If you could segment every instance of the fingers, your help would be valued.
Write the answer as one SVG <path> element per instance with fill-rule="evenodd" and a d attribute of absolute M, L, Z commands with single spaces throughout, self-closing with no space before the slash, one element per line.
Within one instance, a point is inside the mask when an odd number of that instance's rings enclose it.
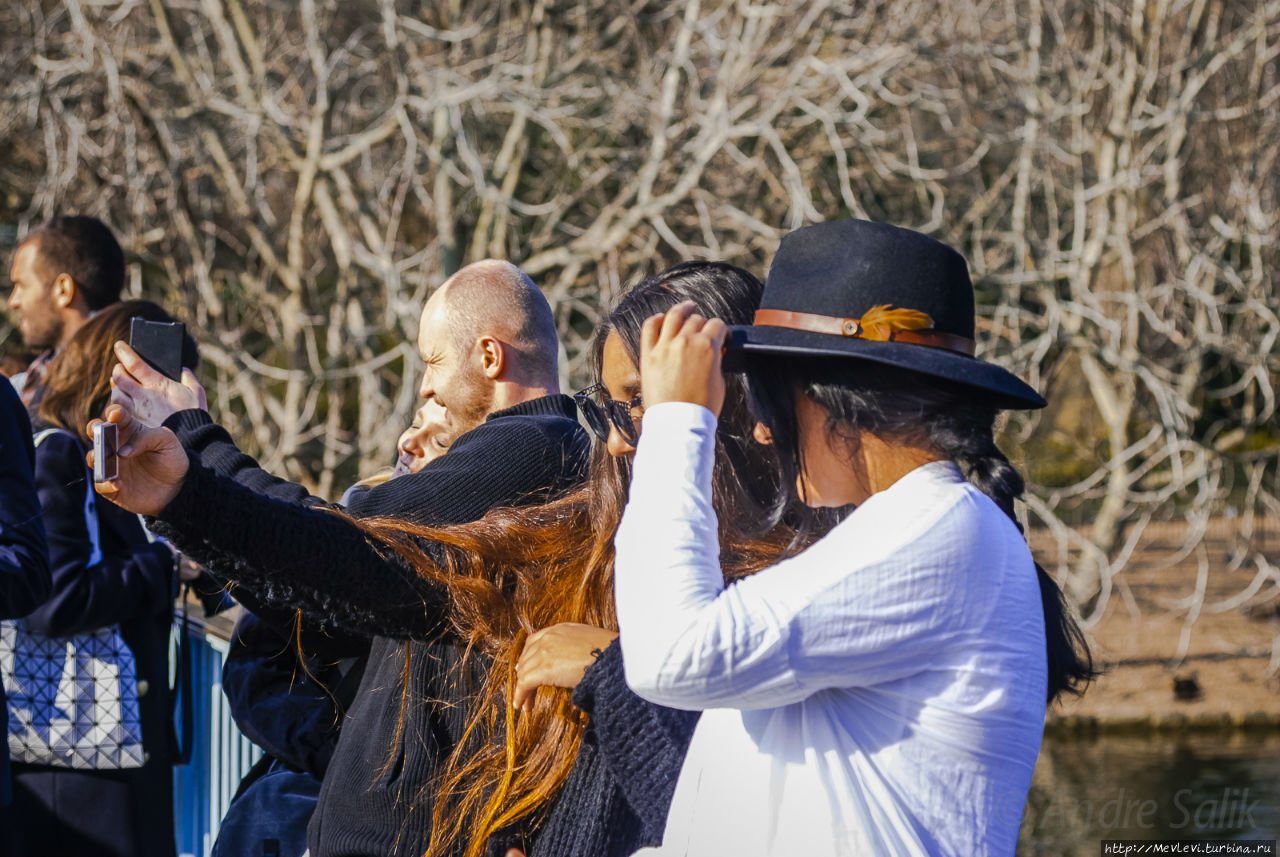
<path fill-rule="evenodd" d="M 120 364 L 126 372 L 144 386 L 153 386 L 158 384 L 164 379 L 163 375 L 152 368 L 122 339 L 114 343 L 114 352 Z"/>
<path fill-rule="evenodd" d="M 650 351 L 657 345 L 665 315 L 655 315 L 646 319 L 641 328 L 641 349 L 642 353 Z"/>
<path fill-rule="evenodd" d="M 122 364 L 118 363 L 113 367 L 111 376 L 112 386 L 112 400 L 125 404 L 126 400 L 130 403 L 143 389 Z"/>
<path fill-rule="evenodd" d="M 205 390 L 195 377 L 190 369 L 184 368 L 181 374 L 181 384 L 196 395 L 200 410 L 208 411 L 207 400 L 207 395 Z"/>
<path fill-rule="evenodd" d="M 728 335 L 728 325 L 720 319 L 714 318 L 706 321 L 701 328 L 701 333 L 710 339 L 718 352 L 722 352 L 723 346 Z"/>
<path fill-rule="evenodd" d="M 513 707 L 519 710 L 532 711 L 536 697 L 537 689 L 545 683 L 546 669 L 543 647 L 543 642 L 547 636 L 548 629 L 541 629 L 528 637 L 516 665 L 517 679 L 512 699 Z"/>
<path fill-rule="evenodd" d="M 523 675 L 517 680 L 512 699 L 513 708 L 522 711 L 532 711 L 537 689 L 540 685 L 527 679 Z"/>
<path fill-rule="evenodd" d="M 533 711 L 537 691 L 544 683 L 544 670 L 540 667 L 527 662 L 522 654 L 521 661 L 516 664 L 517 678 L 512 698 L 512 704 L 515 709 L 525 711 Z"/>
<path fill-rule="evenodd" d="M 108 422 L 117 425 L 119 444 L 118 455 L 127 458 L 133 451 L 132 442 L 137 431 L 141 428 L 141 424 L 134 419 L 130 410 L 119 403 L 110 403 L 104 412 L 104 419 L 90 421 L 88 430 L 92 436 L 92 425 L 101 422 Z"/>
<path fill-rule="evenodd" d="M 684 301 L 671 308 L 663 317 L 659 341 L 671 341 L 681 333 L 687 326 L 695 330 L 702 325 L 694 319 L 701 320 L 701 316 L 696 316 L 696 305 L 691 301 Z"/>
<path fill-rule="evenodd" d="M 640 370 L 644 400 L 649 407 L 669 401 L 680 401 L 703 405 L 717 415 L 723 403 L 722 351 L 728 334 L 728 326 L 721 320 L 707 318 L 697 313 L 695 303 L 685 301 L 673 307 L 663 315 L 648 319 L 642 332 L 644 345 L 640 355 Z"/>
<path fill-rule="evenodd" d="M 148 426 L 137 418 L 129 409 L 117 403 L 108 405 L 104 413 L 105 421 L 117 425 L 119 446 L 117 454 L 121 458 L 130 458 L 140 449 L 145 450 L 153 448 L 162 441 L 158 430 Z"/>

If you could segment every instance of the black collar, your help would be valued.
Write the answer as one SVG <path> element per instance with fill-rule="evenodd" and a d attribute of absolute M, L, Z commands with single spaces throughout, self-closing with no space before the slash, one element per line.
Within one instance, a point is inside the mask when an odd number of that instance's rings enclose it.
<path fill-rule="evenodd" d="M 506 416 L 546 416 L 561 417 L 576 421 L 577 417 L 577 409 L 573 399 L 569 395 L 559 394 L 554 394 L 526 401 L 511 407 L 490 413 L 486 418 L 486 422 Z"/>

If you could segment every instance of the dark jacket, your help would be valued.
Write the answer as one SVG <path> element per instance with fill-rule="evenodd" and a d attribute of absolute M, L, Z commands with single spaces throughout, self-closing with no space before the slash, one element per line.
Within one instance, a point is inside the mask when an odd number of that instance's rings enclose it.
<path fill-rule="evenodd" d="M 321 780 L 336 747 L 343 714 L 353 701 L 369 652 L 369 637 L 323 633 L 304 620 L 296 632 L 290 627 L 298 617 L 273 615 L 260 607 L 267 620 L 247 610 L 238 619 L 222 673 L 222 684 L 232 715 L 241 731 L 267 754 L 291 768 Z M 307 655 L 305 662 L 298 656 L 299 646 Z"/>
<path fill-rule="evenodd" d="M 29 421 L 18 395 L 8 383 L 0 378 L 0 619 L 22 617 L 49 596 L 50 582 L 47 550 L 39 502 L 33 479 L 34 452 Z M 4 752 L 0 752 L 0 807 L 9 803 L 9 767 L 7 746 Z M 4 686 L 0 683 L 0 734 L 7 735 L 7 707 Z"/>
<path fill-rule="evenodd" d="M 177 579 L 174 557 L 167 545 L 150 542 L 139 518 L 107 502 L 94 499 L 102 559 L 91 564 L 91 543 L 85 516 L 90 476 L 81 442 L 65 430 L 49 434 L 35 451 L 35 478 L 47 535 L 52 581 L 51 595 L 23 620 L 31 630 L 55 638 L 118 624 L 137 664 L 145 762 L 141 768 L 118 771 L 77 770 L 20 764 L 14 765 L 14 813 L 24 829 L 27 845 L 44 853 L 75 853 L 91 847 L 98 854 L 172 855 L 175 849 L 172 811 L 171 736 L 168 673 L 169 638 Z M 67 795 L 104 795 L 110 790 L 114 795 L 68 806 Z M 22 853 L 12 839 L 10 853 Z"/>
<path fill-rule="evenodd" d="M 458 674 L 458 653 L 447 639 L 447 594 L 406 567 L 390 552 L 371 543 L 354 523 L 298 487 L 266 474 L 201 412 L 185 411 L 165 422 L 197 457 L 177 497 L 159 516 L 155 527 L 202 564 L 269 603 L 300 608 L 319 624 L 372 637 L 368 666 L 329 763 L 309 839 L 312 856 L 420 854 L 429 834 L 431 796 L 424 791 L 461 734 L 472 676 Z M 552 395 L 492 414 L 485 423 L 457 439 L 448 453 L 415 474 L 393 480 L 353 498 L 349 513 L 356 517 L 390 517 L 431 526 L 475 520 L 493 507 L 546 500 L 583 477 L 589 445 L 570 398 Z"/>
<path fill-rule="evenodd" d="M 588 714 L 591 720 L 568 778 L 556 796 L 544 823 L 524 844 L 530 857 L 626 857 L 640 848 L 661 844 L 672 796 L 700 712 L 671 709 L 649 703 L 632 692 L 625 682 L 619 641 L 615 640 L 586 671 L 573 694 L 573 703 Z M 490 854 L 502 857 L 516 839 L 500 837 L 490 846 Z"/>
<path fill-rule="evenodd" d="M 343 714 L 350 707 L 368 659 L 369 638 L 323 634 L 296 615 L 257 605 L 264 618 L 245 609 L 237 623 L 223 668 L 222 684 L 233 718 L 243 733 L 265 752 L 246 774 L 222 820 L 212 854 L 216 857 L 238 857 L 276 852 L 283 857 L 300 857 L 307 849 L 307 827 L 317 805 L 322 779 L 336 746 Z"/>

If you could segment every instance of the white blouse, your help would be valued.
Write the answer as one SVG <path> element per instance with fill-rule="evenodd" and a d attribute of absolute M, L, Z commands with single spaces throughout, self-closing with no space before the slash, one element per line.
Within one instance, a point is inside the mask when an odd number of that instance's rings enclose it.
<path fill-rule="evenodd" d="M 1008 517 L 949 462 L 926 464 L 870 498 L 828 535 L 802 553 L 727 587 L 723 584 L 711 490 L 716 419 L 702 406 L 669 402 L 647 409 L 629 499 L 616 540 L 616 600 L 626 678 L 638 695 L 664 706 L 706 710 L 694 734 L 673 799 L 662 847 L 640 853 L 702 857 L 769 855 L 1012 855 L 1042 734 L 1047 682 L 1043 615 L 1034 565 L 1025 541 Z"/>

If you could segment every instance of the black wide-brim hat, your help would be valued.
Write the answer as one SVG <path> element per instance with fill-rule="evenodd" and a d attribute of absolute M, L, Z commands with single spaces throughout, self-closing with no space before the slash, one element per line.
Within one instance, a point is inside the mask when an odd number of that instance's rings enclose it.
<path fill-rule="evenodd" d="M 803 227 L 784 236 L 768 273 L 760 307 L 752 325 L 730 327 L 729 349 L 752 353 L 846 358 L 899 367 L 961 385 L 993 406 L 1004 409 L 1036 409 L 1047 403 L 1034 389 L 1003 368 L 973 357 L 975 322 L 973 290 L 964 258 L 949 246 L 920 233 L 878 222 L 843 220 Z M 884 307 L 924 312 L 932 322 L 926 327 L 892 333 L 887 340 L 861 322 L 883 314 Z"/>

